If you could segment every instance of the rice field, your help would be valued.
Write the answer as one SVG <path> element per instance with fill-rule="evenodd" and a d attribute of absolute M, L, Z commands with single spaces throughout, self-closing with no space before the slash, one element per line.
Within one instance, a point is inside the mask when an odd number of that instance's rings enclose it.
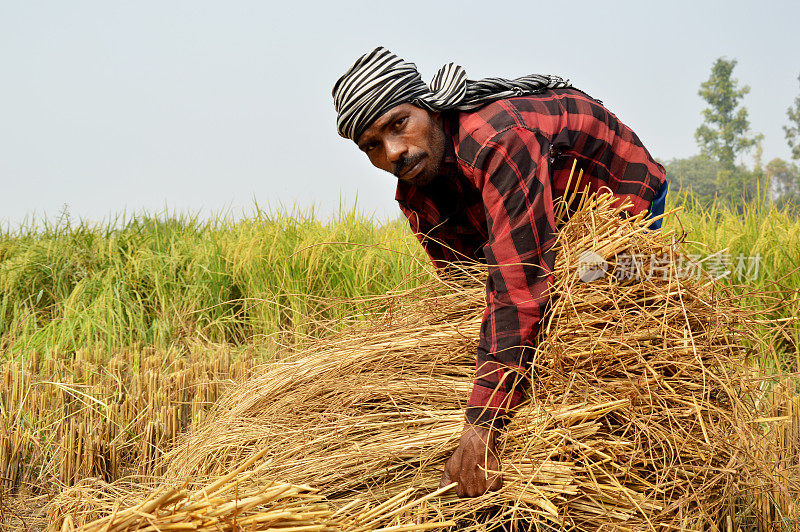
<path fill-rule="evenodd" d="M 70 353 L 83 348 L 170 349 L 194 341 L 240 346 L 259 345 L 281 329 L 314 334 L 314 318 L 333 319 L 353 314 L 352 300 L 393 289 L 411 287 L 425 280 L 426 257 L 403 221 L 379 224 L 354 209 L 322 222 L 312 212 L 269 214 L 259 210 L 243 221 L 220 219 L 204 220 L 189 216 L 141 216 L 102 225 L 65 221 L 43 228 L 20 227 L 0 232 L 0 343 L 3 360 L 25 353 Z M 797 289 L 800 285 L 800 220 L 787 211 L 756 206 L 739 215 L 723 208 L 703 208 L 688 202 L 680 219 L 667 218 L 665 228 L 686 228 L 699 256 L 710 257 L 706 267 L 729 270 L 728 280 L 760 290 L 782 290 L 786 300 L 770 315 L 788 317 L 797 314 Z M 786 363 L 797 364 L 789 340 L 777 338 Z M 755 258 L 744 263 L 744 275 L 737 275 L 737 260 Z M 784 331 L 796 342 L 798 329 L 790 326 Z"/>
<path fill-rule="evenodd" d="M 333 318 L 351 313 L 350 304 L 335 305 L 338 299 L 349 300 L 415 282 L 421 253 L 402 224 L 377 225 L 352 209 L 323 224 L 310 213 L 268 215 L 260 211 L 240 222 L 221 219 L 206 221 L 191 217 L 139 217 L 102 226 L 65 222 L 39 230 L 21 228 L 0 234 L 0 336 L 4 353 L 59 350 L 65 352 L 91 346 L 168 349 L 188 340 L 249 346 L 282 329 L 304 331 L 315 318 Z"/>
<path fill-rule="evenodd" d="M 188 427 L 202 422 L 212 406 L 230 387 L 255 373 L 259 365 L 299 342 L 335 335 L 355 318 L 372 316 L 388 307 L 379 295 L 421 287 L 432 279 L 425 255 L 402 221 L 380 224 L 352 209 L 323 222 L 312 213 L 268 213 L 257 210 L 245 220 L 204 220 L 190 216 L 141 216 L 100 225 L 64 220 L 52 226 L 7 229 L 0 236 L 0 440 L 0 522 L 21 526 L 26 516 L 32 528 L 45 526 L 45 504 L 68 486 L 99 486 L 121 478 L 144 478 L 165 473 L 164 456 Z M 773 207 L 753 207 L 741 215 L 722 208 L 701 208 L 688 200 L 679 218 L 667 218 L 664 229 L 686 230 L 704 269 L 714 271 L 738 293 L 742 308 L 761 324 L 752 365 L 773 374 L 782 387 L 793 387 L 787 373 L 800 370 L 800 297 L 800 219 Z M 798 404 L 776 405 L 776 416 L 798 417 Z"/>

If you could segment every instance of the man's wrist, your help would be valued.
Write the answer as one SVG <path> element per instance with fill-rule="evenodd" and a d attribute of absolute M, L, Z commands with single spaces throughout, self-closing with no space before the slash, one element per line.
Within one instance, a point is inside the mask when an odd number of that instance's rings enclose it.
<path fill-rule="evenodd" d="M 483 427 L 489 429 L 500 430 L 508 423 L 508 414 L 504 409 L 485 406 L 468 406 L 465 413 L 465 422 L 470 425 Z"/>
<path fill-rule="evenodd" d="M 496 434 L 496 430 L 490 426 L 475 425 L 467 423 L 464 428 L 462 435 L 462 439 L 469 439 L 478 438 L 487 446 L 493 448 L 495 444 Z"/>

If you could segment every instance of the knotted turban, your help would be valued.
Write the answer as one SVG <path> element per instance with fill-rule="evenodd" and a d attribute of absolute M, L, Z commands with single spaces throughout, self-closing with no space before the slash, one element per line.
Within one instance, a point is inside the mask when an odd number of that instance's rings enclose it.
<path fill-rule="evenodd" d="M 570 83 L 557 76 L 532 74 L 512 80 L 492 77 L 475 81 L 467 79 L 464 67 L 450 63 L 442 67 L 434 77 L 430 85 L 424 83 L 414 63 L 407 62 L 383 47 L 379 47 L 359 58 L 335 84 L 332 93 L 338 117 L 337 126 L 340 135 L 356 142 L 360 136 L 377 118 L 390 109 L 402 103 L 410 103 L 432 111 L 456 110 L 461 111 L 473 110 L 500 99 L 538 93 L 548 89 L 570 87 Z"/>

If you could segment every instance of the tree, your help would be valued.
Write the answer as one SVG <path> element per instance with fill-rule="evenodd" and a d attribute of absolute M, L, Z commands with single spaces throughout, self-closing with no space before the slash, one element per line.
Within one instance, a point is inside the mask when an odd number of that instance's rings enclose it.
<path fill-rule="evenodd" d="M 769 202 L 770 198 L 770 180 L 768 172 L 765 169 L 763 163 L 763 135 L 757 135 L 754 158 L 754 166 L 752 172 L 748 172 L 744 167 L 739 169 L 738 175 L 743 176 L 742 191 L 743 198 L 745 202 L 749 202 L 757 200 L 763 203 Z"/>
<path fill-rule="evenodd" d="M 670 191 L 691 191 L 700 203 L 708 204 L 713 202 L 717 195 L 716 181 L 720 166 L 718 161 L 701 154 L 685 158 L 675 158 L 665 162 L 664 164 L 670 184 Z"/>
<path fill-rule="evenodd" d="M 791 203 L 797 206 L 800 202 L 800 168 L 796 165 L 791 164 L 779 158 L 775 158 L 768 163 L 766 167 L 766 172 L 769 178 L 772 195 L 779 206 L 785 205 Z"/>
<path fill-rule="evenodd" d="M 790 122 L 790 126 L 783 126 L 783 127 L 787 141 L 792 151 L 792 158 L 795 159 L 800 160 L 800 96 L 795 98 L 794 107 L 790 106 L 787 110 L 787 115 Z M 800 81 L 800 75 L 798 75 L 798 81 Z"/>
<path fill-rule="evenodd" d="M 738 87 L 738 81 L 731 76 L 737 63 L 735 59 L 718 58 L 713 65 L 708 80 L 702 83 L 698 93 L 707 103 L 708 107 L 702 111 L 704 122 L 695 132 L 695 137 L 703 153 L 717 160 L 721 167 L 717 177 L 717 183 L 719 192 L 734 202 L 741 197 L 751 195 L 754 188 L 751 175 L 747 172 L 738 171 L 736 165 L 736 157 L 756 145 L 763 136 L 750 134 L 748 115 L 746 108 L 740 105 L 740 100 L 750 91 L 748 86 Z"/>

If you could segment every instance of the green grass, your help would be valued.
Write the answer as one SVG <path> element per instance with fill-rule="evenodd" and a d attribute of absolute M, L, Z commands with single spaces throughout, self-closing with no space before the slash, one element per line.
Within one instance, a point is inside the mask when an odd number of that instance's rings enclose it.
<path fill-rule="evenodd" d="M 62 222 L 39 228 L 27 226 L 0 233 L 0 346 L 5 358 L 14 353 L 31 351 L 68 353 L 81 348 L 173 348 L 191 340 L 249 346 L 285 328 L 318 335 L 311 317 L 342 318 L 359 311 L 358 305 L 341 301 L 415 285 L 425 276 L 426 256 L 403 221 L 379 224 L 352 208 L 323 223 L 312 213 L 269 213 L 256 209 L 250 218 L 238 221 L 222 218 L 207 220 L 185 215 L 140 216 L 103 225 Z M 681 217 L 697 252 L 703 255 L 725 249 L 731 258 L 760 255 L 759 274 L 747 284 L 759 290 L 775 289 L 774 281 L 780 280 L 781 291 L 773 301 L 746 295 L 748 287 L 741 289 L 743 302 L 758 309 L 766 319 L 797 318 L 800 307 L 796 290 L 800 287 L 800 220 L 782 209 L 754 206 L 739 214 L 718 206 L 707 208 L 681 197 L 685 210 Z M 773 363 L 791 367 L 800 366 L 796 345 L 800 344 L 800 329 L 796 322 L 784 322 L 787 327 L 763 330 L 781 358 L 772 353 Z M 668 219 L 664 228 L 679 228 L 676 220 Z"/>
<path fill-rule="evenodd" d="M 421 272 L 422 252 L 402 223 L 379 225 L 353 210 L 343 212 L 326 224 L 309 214 L 268 214 L 257 210 L 251 218 L 237 222 L 221 219 L 205 221 L 189 216 L 137 217 L 122 223 L 97 226 L 64 222 L 40 229 L 24 228 L 0 235 L 0 337 L 4 351 L 45 350 L 69 351 L 90 345 L 164 348 L 188 339 L 238 344 L 247 343 L 286 327 L 307 333 L 313 316 L 335 319 L 354 312 L 351 306 L 334 304 L 337 298 L 353 298 L 411 285 Z"/>
<path fill-rule="evenodd" d="M 742 277 L 733 274 L 725 281 L 735 285 L 741 304 L 758 312 L 755 318 L 774 321 L 759 328 L 768 349 L 761 350 L 759 363 L 764 367 L 800 372 L 800 291 L 800 218 L 793 207 L 779 208 L 761 203 L 748 205 L 741 214 L 718 204 L 707 206 L 700 205 L 690 197 L 683 197 L 685 212 L 680 215 L 681 224 L 675 219 L 668 220 L 663 227 L 687 230 L 690 250 L 705 258 L 717 251 L 731 260 L 731 269 L 735 269 L 739 257 L 759 257 L 759 261 L 750 261 L 750 265 L 758 264 L 758 270 Z"/>

